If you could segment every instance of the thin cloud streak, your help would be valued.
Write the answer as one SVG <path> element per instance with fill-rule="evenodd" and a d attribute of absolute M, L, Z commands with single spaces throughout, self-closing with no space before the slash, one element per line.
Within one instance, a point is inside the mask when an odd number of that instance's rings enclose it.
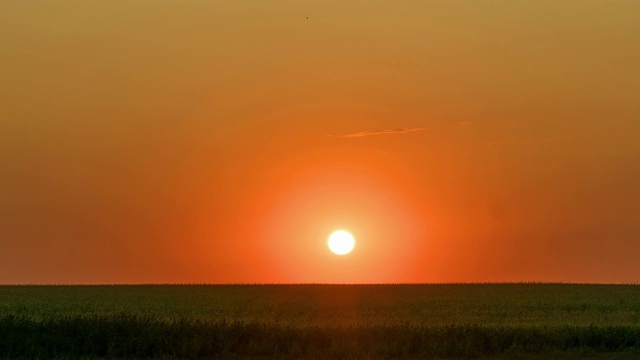
<path fill-rule="evenodd" d="M 424 127 L 419 128 L 411 128 L 391 129 L 372 131 L 366 131 L 355 133 L 350 134 L 334 135 L 326 135 L 332 137 L 351 138 L 355 138 L 369 136 L 377 135 L 398 134 L 403 134 L 423 131 L 427 128 Z"/>

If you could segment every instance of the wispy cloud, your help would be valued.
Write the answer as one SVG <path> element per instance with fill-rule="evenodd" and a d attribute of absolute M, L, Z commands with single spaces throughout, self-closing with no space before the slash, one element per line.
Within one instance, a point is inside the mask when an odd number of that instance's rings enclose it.
<path fill-rule="evenodd" d="M 420 128 L 409 128 L 391 129 L 371 131 L 365 131 L 356 133 L 336 135 L 326 135 L 332 137 L 351 138 L 366 137 L 364 136 L 382 135 L 403 134 L 423 131 L 427 128 L 422 127 Z"/>

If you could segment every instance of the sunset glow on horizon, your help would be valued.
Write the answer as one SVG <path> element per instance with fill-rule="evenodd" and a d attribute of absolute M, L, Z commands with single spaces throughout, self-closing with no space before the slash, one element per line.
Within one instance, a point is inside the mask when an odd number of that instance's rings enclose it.
<path fill-rule="evenodd" d="M 347 1 L 68 1 L 2 1 L 0 11 L 0 284 L 151 283 L 390 283 L 459 282 L 640 282 L 640 140 L 640 2 L 626 1 Z M 328 251 L 328 237 L 341 228 L 356 237 L 354 250 Z"/>

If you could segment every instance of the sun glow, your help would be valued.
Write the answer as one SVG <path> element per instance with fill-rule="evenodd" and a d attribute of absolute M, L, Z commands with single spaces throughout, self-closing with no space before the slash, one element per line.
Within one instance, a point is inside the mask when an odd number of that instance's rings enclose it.
<path fill-rule="evenodd" d="M 353 249 L 355 245 L 355 240 L 353 236 L 348 232 L 343 230 L 339 230 L 331 234 L 328 240 L 328 246 L 330 250 L 334 253 L 338 255 L 344 255 L 350 253 Z"/>

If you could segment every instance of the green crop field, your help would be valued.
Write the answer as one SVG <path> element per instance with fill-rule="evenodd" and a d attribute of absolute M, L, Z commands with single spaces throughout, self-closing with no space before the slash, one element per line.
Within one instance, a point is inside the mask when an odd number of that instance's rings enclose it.
<path fill-rule="evenodd" d="M 258 358 L 412 358 L 557 358 L 640 359 L 640 285 L 502 284 L 444 284 L 440 285 L 140 285 L 118 286 L 0 286 L 0 358 Z"/>

